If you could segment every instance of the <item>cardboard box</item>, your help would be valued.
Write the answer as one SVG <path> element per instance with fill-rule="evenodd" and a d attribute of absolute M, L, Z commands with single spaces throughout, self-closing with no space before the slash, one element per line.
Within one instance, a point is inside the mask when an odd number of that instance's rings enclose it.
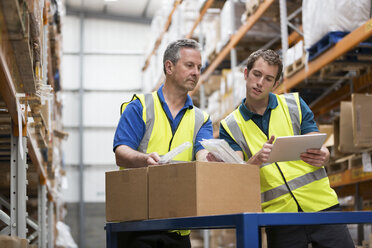
<path fill-rule="evenodd" d="M 341 101 L 340 118 L 340 131 L 339 144 L 339 148 L 340 152 L 345 153 L 345 154 L 359 152 L 361 148 L 357 148 L 354 144 L 353 134 L 353 130 L 352 121 L 352 103 L 349 101 Z"/>
<path fill-rule="evenodd" d="M 324 144 L 326 147 L 333 146 L 334 144 L 334 138 L 333 129 L 333 125 L 327 124 L 323 124 L 319 125 L 319 132 L 322 133 L 326 133 L 327 135 L 327 137 L 324 143 Z"/>
<path fill-rule="evenodd" d="M 147 172 L 148 168 L 137 168 L 133 169 L 128 169 L 117 171 L 106 172 L 106 220 L 109 222 L 120 221 L 141 220 L 148 219 L 148 183 Z"/>
<path fill-rule="evenodd" d="M 17 237 L 12 236 L 0 235 L 0 247 L 3 248 L 21 248 L 21 243 L 19 238 Z"/>
<path fill-rule="evenodd" d="M 191 162 L 175 164 L 149 167 L 149 218 L 152 219 L 195 216 L 215 215 L 248 212 L 261 212 L 260 184 L 259 167 L 253 165 L 241 164 L 234 164 L 203 162 Z"/>
<path fill-rule="evenodd" d="M 372 147 L 372 116 L 369 112 L 372 105 L 372 95 L 366 94 L 352 94 L 352 105 L 353 133 L 355 146 L 360 147 Z"/>

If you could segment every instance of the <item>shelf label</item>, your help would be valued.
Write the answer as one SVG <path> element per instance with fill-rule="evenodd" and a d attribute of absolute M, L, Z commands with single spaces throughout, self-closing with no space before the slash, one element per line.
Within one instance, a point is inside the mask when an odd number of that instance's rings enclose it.
<path fill-rule="evenodd" d="M 328 177 L 329 177 L 330 184 L 332 185 L 337 184 L 342 182 L 342 174 L 338 173 L 340 174 L 329 175 Z"/>
<path fill-rule="evenodd" d="M 364 173 L 363 168 L 356 168 L 351 171 L 351 178 L 352 180 L 357 179 L 361 179 L 365 177 L 372 176 L 372 172 L 365 172 Z"/>

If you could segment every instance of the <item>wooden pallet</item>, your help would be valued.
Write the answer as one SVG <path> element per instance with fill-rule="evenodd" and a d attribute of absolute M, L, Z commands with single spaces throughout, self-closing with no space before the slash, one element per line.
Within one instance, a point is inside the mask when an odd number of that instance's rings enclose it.
<path fill-rule="evenodd" d="M 246 10 L 243 14 L 243 16 L 242 21 L 244 22 L 252 15 L 256 12 L 259 6 L 263 1 L 264 0 L 248 0 L 246 3 Z"/>
<path fill-rule="evenodd" d="M 357 153 L 347 156 L 343 157 L 334 161 L 329 162 L 326 166 L 327 172 L 329 175 L 342 172 L 349 169 L 361 167 L 363 166 L 362 155 L 362 153 Z M 372 155 L 372 149 L 369 149 L 365 151 Z"/>
<path fill-rule="evenodd" d="M 304 53 L 303 56 L 295 61 L 294 63 L 286 67 L 284 73 L 284 77 L 288 78 L 289 77 L 290 77 L 295 73 L 301 69 L 305 66 L 306 59 L 306 55 Z"/>

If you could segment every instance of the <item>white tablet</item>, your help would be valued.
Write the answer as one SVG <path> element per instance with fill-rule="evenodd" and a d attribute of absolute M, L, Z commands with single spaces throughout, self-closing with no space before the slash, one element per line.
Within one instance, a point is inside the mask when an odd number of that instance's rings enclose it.
<path fill-rule="evenodd" d="M 285 161 L 291 161 L 300 160 L 300 154 L 311 148 L 320 149 L 323 144 L 325 140 L 327 135 L 324 133 L 316 133 L 318 134 L 301 135 L 289 136 L 277 137 L 275 141 L 267 163 L 271 163 Z"/>

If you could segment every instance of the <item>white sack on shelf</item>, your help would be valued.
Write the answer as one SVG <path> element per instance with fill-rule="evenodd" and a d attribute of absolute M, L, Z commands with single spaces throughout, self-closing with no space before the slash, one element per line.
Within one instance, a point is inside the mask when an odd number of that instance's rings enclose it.
<path fill-rule="evenodd" d="M 302 18 L 304 34 L 305 48 L 308 49 L 330 31 L 339 31 L 350 32 L 357 28 L 366 22 L 370 18 L 371 0 L 356 0 L 352 1 L 348 0 L 303 0 L 302 9 Z"/>

